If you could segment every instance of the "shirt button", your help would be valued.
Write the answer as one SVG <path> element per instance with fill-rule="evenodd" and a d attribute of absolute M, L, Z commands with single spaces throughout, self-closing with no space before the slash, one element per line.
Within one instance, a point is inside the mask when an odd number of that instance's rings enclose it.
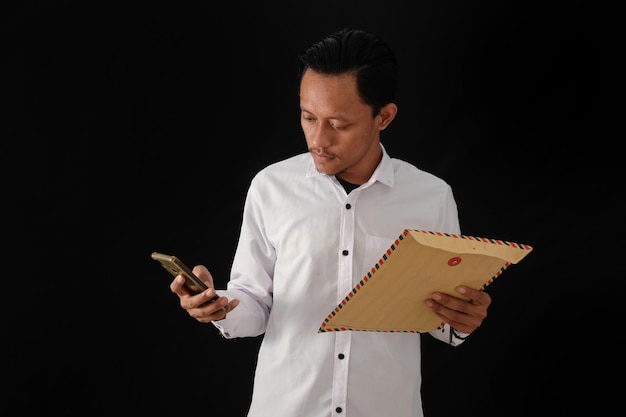
<path fill-rule="evenodd" d="M 340 359 L 344 359 L 345 357 L 346 356 L 342 353 L 340 353 L 339 355 L 338 353 L 338 358 Z"/>
<path fill-rule="evenodd" d="M 348 203 L 345 205 L 346 209 L 350 209 L 351 208 L 351 204 Z"/>
<path fill-rule="evenodd" d="M 342 253 L 345 257 L 346 256 L 349 254 L 349 251 L 347 250 L 343 250 Z"/>
<path fill-rule="evenodd" d="M 337 407 L 336 410 L 337 413 L 342 413 L 342 409 L 341 407 Z"/>

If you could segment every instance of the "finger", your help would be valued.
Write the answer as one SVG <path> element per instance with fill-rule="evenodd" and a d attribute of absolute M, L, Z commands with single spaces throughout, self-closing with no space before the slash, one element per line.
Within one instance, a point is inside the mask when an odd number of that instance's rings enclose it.
<path fill-rule="evenodd" d="M 463 286 L 456 287 L 457 292 L 467 298 L 467 302 L 470 304 L 483 305 L 488 305 L 490 302 L 490 296 L 481 289 L 478 290 Z"/>
<path fill-rule="evenodd" d="M 209 271 L 208 270 L 204 265 L 197 265 L 193 268 L 192 272 L 202 280 L 204 282 L 209 284 L 206 284 L 210 287 L 213 287 L 213 278 Z"/>
<path fill-rule="evenodd" d="M 170 284 L 170 290 L 174 293 L 180 296 L 184 295 L 188 295 L 188 291 L 186 291 L 184 287 L 185 279 L 182 275 L 179 275 L 174 278 Z"/>
<path fill-rule="evenodd" d="M 454 296 L 441 293 L 433 293 L 432 298 L 436 303 L 433 305 L 426 304 L 432 309 L 436 312 L 440 311 L 445 308 L 453 311 L 466 312 L 471 309 L 470 305 L 466 299 L 459 298 Z"/>
<path fill-rule="evenodd" d="M 204 304 L 200 306 L 195 308 L 187 309 L 188 314 L 200 322 L 205 323 L 213 321 L 220 320 L 226 317 L 227 312 L 226 305 L 228 305 L 226 297 L 221 297 L 217 301 Z"/>
<path fill-rule="evenodd" d="M 471 333 L 481 325 L 482 321 L 480 317 L 457 310 L 451 310 L 445 308 L 435 313 L 440 318 L 446 323 L 459 331 L 466 333 Z M 467 301 L 465 304 L 468 305 Z"/>
<path fill-rule="evenodd" d="M 239 299 L 232 299 L 228 304 L 228 312 L 230 312 L 232 311 L 239 305 L 240 301 Z"/>
<path fill-rule="evenodd" d="M 239 299 L 233 299 L 227 304 L 222 307 L 221 312 L 223 312 L 223 316 L 218 315 L 219 318 L 212 320 L 220 320 L 225 319 L 230 312 L 236 308 L 239 303 Z M 215 313 L 219 313 L 221 311 L 217 310 L 219 311 Z"/>
<path fill-rule="evenodd" d="M 480 291 L 473 299 L 473 304 L 476 304 L 484 307 L 487 308 L 490 306 L 492 300 L 489 294 L 483 291 Z"/>
<path fill-rule="evenodd" d="M 210 288 L 208 289 L 202 293 L 204 301 L 201 303 L 203 304 L 207 302 L 213 302 L 218 300 L 219 299 L 219 295 L 214 288 Z M 209 285 L 208 282 L 207 285 Z"/>
<path fill-rule="evenodd" d="M 202 323 L 208 323 L 213 321 L 217 321 L 226 318 L 226 312 L 224 309 L 220 309 L 209 314 L 203 313 L 199 313 L 195 310 L 189 311 L 190 316 L 194 318 L 198 321 Z"/>

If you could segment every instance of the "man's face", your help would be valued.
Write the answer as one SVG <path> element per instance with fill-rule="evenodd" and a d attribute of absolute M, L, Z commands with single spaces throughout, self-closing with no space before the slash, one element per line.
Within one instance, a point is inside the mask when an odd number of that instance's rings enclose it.
<path fill-rule="evenodd" d="M 349 182 L 361 184 L 367 181 L 379 163 L 382 153 L 379 145 L 380 139 L 380 130 L 384 129 L 391 120 L 385 119 L 388 112 L 387 105 L 380 115 L 373 117 L 371 107 L 364 103 L 358 95 L 355 76 L 351 74 L 344 74 L 337 76 L 325 75 L 307 69 L 301 81 L 300 93 L 301 123 L 308 147 L 316 167 L 320 172 L 337 175 Z M 395 114 L 393 110 L 392 120 Z"/>

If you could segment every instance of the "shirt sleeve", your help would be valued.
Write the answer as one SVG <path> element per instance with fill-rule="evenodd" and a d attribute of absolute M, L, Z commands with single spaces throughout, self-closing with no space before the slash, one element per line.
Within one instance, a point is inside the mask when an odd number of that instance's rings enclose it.
<path fill-rule="evenodd" d="M 449 185 L 442 201 L 441 218 L 439 230 L 443 232 L 454 234 L 461 234 L 458 212 L 458 208 L 451 188 Z"/>
<path fill-rule="evenodd" d="M 452 346 L 457 346 L 463 343 L 470 333 L 466 333 L 460 332 L 455 329 L 450 327 L 450 325 L 446 324 L 441 328 L 428 333 L 439 340 Z"/>
<path fill-rule="evenodd" d="M 273 274 L 276 258 L 276 252 L 264 231 L 264 214 L 258 190 L 253 179 L 244 204 L 242 226 L 226 290 L 218 290 L 217 293 L 230 299 L 239 299 L 240 303 L 235 309 L 228 313 L 226 318 L 213 323 L 226 338 L 259 336 L 265 332 L 273 300 Z"/>

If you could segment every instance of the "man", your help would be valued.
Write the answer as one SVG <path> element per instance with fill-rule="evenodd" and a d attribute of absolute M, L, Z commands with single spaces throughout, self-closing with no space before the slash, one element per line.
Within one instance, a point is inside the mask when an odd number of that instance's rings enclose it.
<path fill-rule="evenodd" d="M 180 298 L 180 304 L 195 320 L 215 325 L 226 339 L 263 335 L 258 358 L 249 417 L 339 417 L 422 416 L 420 334 L 352 331 L 317 333 L 323 319 L 357 283 L 405 228 L 460 234 L 457 207 L 450 187 L 442 180 L 403 161 L 389 156 L 379 138 L 396 116 L 398 106 L 393 102 L 398 78 L 395 55 L 382 40 L 362 30 L 341 30 L 312 45 L 299 56 L 301 124 L 309 151 L 270 165 L 253 177 L 245 202 L 240 235 L 226 291 L 210 289 L 193 297 L 183 288 L 184 278 L 178 275 L 170 287 Z M 426 303 L 446 324 L 429 335 L 456 346 L 481 325 L 492 298 L 486 293 L 461 286 L 458 297 L 436 292 L 427 300 L 416 299 L 415 303 Z M 198 265 L 193 271 L 212 288 L 214 282 L 206 266 Z M 217 293 L 221 296 L 217 301 L 207 303 Z"/>

